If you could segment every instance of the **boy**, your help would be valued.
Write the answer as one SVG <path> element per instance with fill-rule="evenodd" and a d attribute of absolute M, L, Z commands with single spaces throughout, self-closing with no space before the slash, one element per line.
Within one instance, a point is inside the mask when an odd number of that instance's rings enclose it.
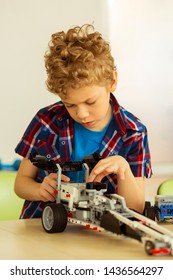
<path fill-rule="evenodd" d="M 101 34 L 94 31 L 93 25 L 84 25 L 81 27 L 76 27 L 69 29 L 66 33 L 62 31 L 52 35 L 48 50 L 45 55 L 45 64 L 47 72 L 47 87 L 49 91 L 60 97 L 61 101 L 40 110 L 32 120 L 15 150 L 20 155 L 23 157 L 15 182 L 15 191 L 18 196 L 25 199 L 23 210 L 22 208 L 21 218 L 34 218 L 41 217 L 42 210 L 46 202 L 56 200 L 56 180 L 57 175 L 40 169 L 34 166 L 29 159 L 30 154 L 35 153 L 44 156 L 57 162 L 64 161 L 81 161 L 86 155 L 90 155 L 96 152 L 102 157 L 91 172 L 88 181 L 102 181 L 108 183 L 108 193 L 117 193 L 125 198 L 128 207 L 142 213 L 144 209 L 145 199 L 144 177 L 151 177 L 151 171 L 150 154 L 148 146 L 147 133 L 145 126 L 133 115 L 120 106 L 112 93 L 115 91 L 117 83 L 117 73 L 113 58 L 111 53 L 109 44 L 102 38 Z M 63 174 L 61 180 L 68 181 L 70 180 L 69 176 Z"/>

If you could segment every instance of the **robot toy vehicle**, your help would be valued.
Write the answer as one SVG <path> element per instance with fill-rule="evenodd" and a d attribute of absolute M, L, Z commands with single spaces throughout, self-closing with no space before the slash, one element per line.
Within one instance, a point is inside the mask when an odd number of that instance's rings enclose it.
<path fill-rule="evenodd" d="M 73 171 L 75 172 L 83 169 L 85 174 L 85 180 L 86 182 L 90 171 L 99 159 L 95 154 L 94 155 L 87 157 L 81 162 L 62 162 L 56 163 L 52 160 L 47 160 L 45 157 L 37 155 L 31 156 L 31 162 L 36 166 L 45 170 L 57 173 L 57 195 L 56 202 L 46 204 L 43 210 L 42 217 L 42 224 L 45 231 L 48 233 L 64 232 L 68 222 L 81 225 L 97 231 L 111 232 L 118 235 L 123 235 L 135 239 L 144 244 L 145 252 L 150 255 L 157 254 L 168 254 L 173 255 L 173 232 L 159 225 L 153 220 L 130 209 L 126 205 L 125 199 L 117 194 L 107 194 L 107 184 L 95 182 L 87 183 L 70 182 L 66 183 L 61 181 L 61 174 L 65 171 Z"/>
<path fill-rule="evenodd" d="M 173 221 L 173 195 L 157 195 L 155 198 L 155 204 L 154 209 L 155 207 L 155 212 L 156 218 L 158 222 L 169 221 Z"/>

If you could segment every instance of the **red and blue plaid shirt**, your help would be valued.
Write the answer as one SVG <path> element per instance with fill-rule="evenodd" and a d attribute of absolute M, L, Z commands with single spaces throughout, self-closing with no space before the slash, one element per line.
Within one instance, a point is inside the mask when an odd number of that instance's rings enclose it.
<path fill-rule="evenodd" d="M 68 113 L 65 107 L 61 101 L 37 111 L 39 112 L 34 117 L 27 128 L 21 140 L 14 151 L 23 157 L 29 158 L 31 153 L 36 153 L 44 156 L 57 162 L 64 161 L 70 161 L 74 143 L 74 122 Z M 148 144 L 147 131 L 145 126 L 141 123 L 139 119 L 119 105 L 115 98 L 111 93 L 111 100 L 113 111 L 113 116 L 100 145 L 98 152 L 102 158 L 115 155 L 120 155 L 124 157 L 129 164 L 133 174 L 136 177 L 150 177 L 152 173 L 151 167 L 150 154 Z M 34 218 L 41 217 L 43 206 L 44 208 L 45 203 L 40 201 L 25 201 L 22 211 L 21 218 Z M 108 184 L 108 191 L 114 194 L 117 190 L 117 186 L 116 175 L 111 174 L 103 179 L 104 182 Z M 38 169 L 37 181 L 42 182 L 43 178 L 48 174 L 45 170 Z"/>

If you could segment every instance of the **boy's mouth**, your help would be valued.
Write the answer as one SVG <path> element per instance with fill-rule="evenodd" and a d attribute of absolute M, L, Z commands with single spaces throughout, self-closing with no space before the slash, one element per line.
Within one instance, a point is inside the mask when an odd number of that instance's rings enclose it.
<path fill-rule="evenodd" d="M 94 124 L 93 120 L 92 122 L 87 122 L 81 124 L 85 127 L 92 127 Z"/>

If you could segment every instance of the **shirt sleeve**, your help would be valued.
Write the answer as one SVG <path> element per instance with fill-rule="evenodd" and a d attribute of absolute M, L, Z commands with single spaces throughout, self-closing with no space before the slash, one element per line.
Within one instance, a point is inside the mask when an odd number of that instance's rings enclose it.
<path fill-rule="evenodd" d="M 36 152 L 36 146 L 38 135 L 40 134 L 41 128 L 41 121 L 39 117 L 38 112 L 31 121 L 24 133 L 20 141 L 17 145 L 14 151 L 23 157 L 29 158 L 30 154 Z"/>
<path fill-rule="evenodd" d="M 146 128 L 143 128 L 145 129 L 141 132 L 142 131 L 136 131 L 134 135 L 131 137 L 130 138 L 131 143 L 129 151 L 127 155 L 127 160 L 129 164 L 133 174 L 136 177 L 143 177 L 150 178 L 152 175 L 151 159 L 148 142 L 148 137 Z"/>

